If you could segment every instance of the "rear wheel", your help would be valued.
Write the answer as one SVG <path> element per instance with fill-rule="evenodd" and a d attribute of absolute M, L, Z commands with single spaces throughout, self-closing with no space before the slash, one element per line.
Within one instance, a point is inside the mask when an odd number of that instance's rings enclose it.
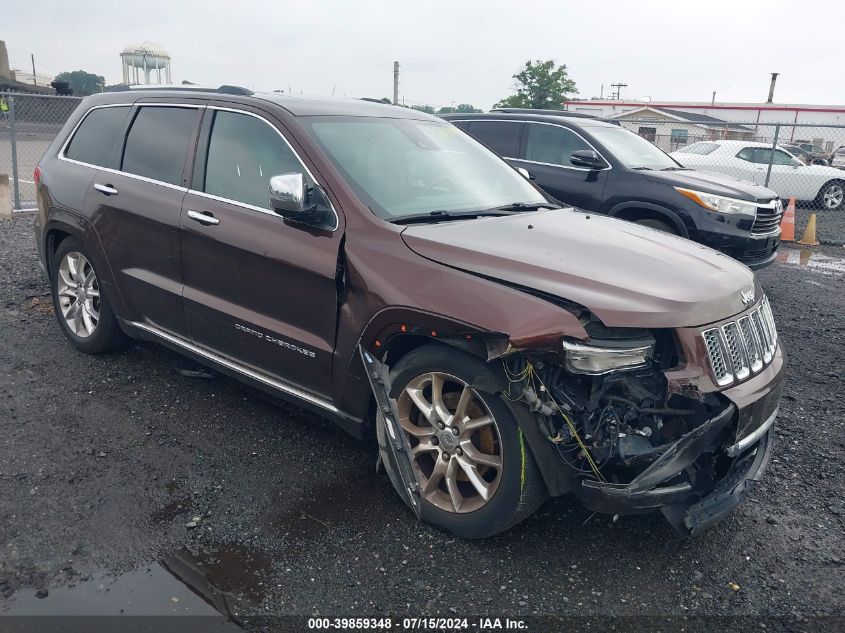
<path fill-rule="evenodd" d="M 635 221 L 636 224 L 659 230 L 671 234 L 678 234 L 678 233 L 673 226 L 666 222 L 661 220 L 650 218 L 643 218 Z"/>
<path fill-rule="evenodd" d="M 98 353 L 115 348 L 123 342 L 124 338 L 92 263 L 81 242 L 75 238 L 69 237 L 62 241 L 51 261 L 51 272 L 50 276 L 54 310 L 61 329 L 77 349 L 89 353 Z"/>
<path fill-rule="evenodd" d="M 488 393 L 474 386 L 478 378 L 492 371 L 490 367 L 475 357 L 441 345 L 427 345 L 406 355 L 391 370 L 391 381 L 398 388 L 395 392 L 400 425 L 411 446 L 412 467 L 422 498 L 421 519 L 464 538 L 481 538 L 504 531 L 530 515 L 545 498 L 544 485 L 512 412 L 500 394 Z M 404 499 L 401 483 L 392 469 L 387 468 L 393 485 Z M 385 433 L 383 419 L 377 421 L 380 445 L 385 446 Z M 390 465 L 387 456 L 382 454 L 384 463 Z"/>
<path fill-rule="evenodd" d="M 842 209 L 845 204 L 845 181 L 832 181 L 825 184 L 820 191 L 818 199 L 824 209 L 834 211 Z"/>

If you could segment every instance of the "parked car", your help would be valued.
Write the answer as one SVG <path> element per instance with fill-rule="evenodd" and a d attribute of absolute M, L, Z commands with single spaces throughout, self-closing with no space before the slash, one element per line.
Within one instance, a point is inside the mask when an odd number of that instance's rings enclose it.
<path fill-rule="evenodd" d="M 761 184 L 765 183 L 769 162 L 773 163 L 768 185 L 784 200 L 792 197 L 807 204 L 829 210 L 841 210 L 845 204 L 845 180 L 841 170 L 829 166 L 805 165 L 783 149 L 777 148 L 773 151 L 770 144 L 741 141 L 720 140 L 695 143 L 672 153 L 673 157 L 686 167 L 728 175 Z"/>
<path fill-rule="evenodd" d="M 824 166 L 829 164 L 828 158 L 816 155 L 797 145 L 786 144 L 784 145 L 779 145 L 780 148 L 786 151 L 805 165 L 822 165 Z"/>
<path fill-rule="evenodd" d="M 831 166 L 841 169 L 845 169 L 845 147 L 839 147 L 833 152 L 831 162 Z"/>
<path fill-rule="evenodd" d="M 797 142 L 795 145 L 812 156 L 814 159 L 828 161 L 831 157 L 831 153 L 826 151 L 820 146 L 816 144 L 807 142 Z M 827 165 L 827 162 L 823 163 Z"/>
<path fill-rule="evenodd" d="M 72 115 L 35 170 L 39 208 L 34 229 L 39 259 L 51 286 L 57 323 L 75 349 L 93 354 L 117 347 L 129 336 L 163 344 L 224 373 L 328 417 L 356 436 L 378 443 L 381 460 L 397 492 L 419 518 L 465 538 L 484 537 L 504 530 L 530 515 L 548 495 L 573 494 L 594 511 L 628 515 L 660 509 L 681 534 L 696 534 L 730 513 L 769 462 L 786 361 L 768 301 L 750 269 L 699 244 L 617 219 L 563 209 L 483 145 L 436 117 L 410 109 L 350 100 L 310 100 L 224 87 L 116 92 L 87 97 Z"/>
<path fill-rule="evenodd" d="M 685 169 L 676 161 L 651 143 L 625 128 L 589 117 L 571 117 L 568 112 L 553 114 L 525 110 L 484 114 L 448 115 L 444 117 L 501 155 L 513 166 L 527 171 L 536 184 L 558 200 L 583 210 L 610 215 L 688 238 L 721 251 L 757 270 L 774 262 L 780 238 L 781 203 L 774 192 L 757 185 L 727 177 Z"/>

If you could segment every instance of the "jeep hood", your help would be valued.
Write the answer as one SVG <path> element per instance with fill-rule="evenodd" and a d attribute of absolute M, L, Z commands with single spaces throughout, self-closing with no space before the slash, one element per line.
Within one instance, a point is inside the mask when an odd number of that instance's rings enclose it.
<path fill-rule="evenodd" d="M 742 180 L 726 175 L 692 169 L 679 170 L 643 172 L 649 180 L 677 187 L 681 187 L 749 201 L 770 200 L 777 197 L 777 193 L 772 190 L 750 181 Z"/>
<path fill-rule="evenodd" d="M 401 233 L 406 245 L 419 255 L 445 265 L 506 283 L 533 289 L 585 306 L 607 326 L 667 328 L 698 326 L 727 318 L 746 309 L 739 292 L 755 286 L 754 275 L 748 268 L 725 255 L 691 241 L 613 218 L 568 210 L 549 210 L 514 215 L 409 226 Z"/>

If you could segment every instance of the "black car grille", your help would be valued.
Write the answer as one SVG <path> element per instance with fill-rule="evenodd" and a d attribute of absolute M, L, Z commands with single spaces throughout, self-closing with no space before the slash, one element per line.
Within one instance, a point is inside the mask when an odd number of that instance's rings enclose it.
<path fill-rule="evenodd" d="M 768 207 L 761 206 L 757 208 L 757 215 L 751 230 L 752 234 L 762 234 L 774 232 L 779 227 L 783 214 L 783 208 L 781 200 L 776 200 L 774 206 Z"/>

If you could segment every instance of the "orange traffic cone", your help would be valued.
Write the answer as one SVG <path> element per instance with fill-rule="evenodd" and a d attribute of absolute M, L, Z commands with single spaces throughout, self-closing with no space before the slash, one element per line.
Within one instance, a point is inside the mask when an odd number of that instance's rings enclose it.
<path fill-rule="evenodd" d="M 810 215 L 803 237 L 796 243 L 808 246 L 817 246 L 819 243 L 816 238 L 816 214 L 814 213 Z"/>
<path fill-rule="evenodd" d="M 788 205 L 781 222 L 781 232 L 782 230 L 780 241 L 785 242 L 795 242 L 795 198 L 791 197 L 789 200 Z"/>

